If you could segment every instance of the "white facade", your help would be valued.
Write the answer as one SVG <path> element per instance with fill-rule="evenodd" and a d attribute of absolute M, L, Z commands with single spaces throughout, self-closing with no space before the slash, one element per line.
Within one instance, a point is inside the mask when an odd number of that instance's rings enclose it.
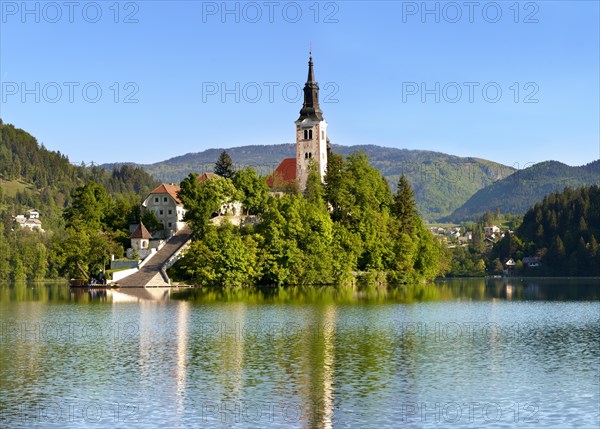
<path fill-rule="evenodd" d="M 491 225 L 493 226 L 488 226 L 484 227 L 484 233 L 487 234 L 492 234 L 500 232 L 500 228 L 496 225 Z"/>
<path fill-rule="evenodd" d="M 44 233 L 42 226 L 42 222 L 37 218 L 31 218 L 24 215 L 18 215 L 14 217 L 14 221 L 22 228 L 28 228 L 32 230 L 36 229 Z"/>
<path fill-rule="evenodd" d="M 146 238 L 132 238 L 131 240 L 131 244 L 132 248 L 136 250 L 136 251 L 145 250 L 149 248 L 149 242 L 150 240 Z"/>
<path fill-rule="evenodd" d="M 174 197 L 171 189 L 167 190 L 164 185 L 156 189 L 163 188 L 164 192 L 153 192 L 146 198 L 142 204 L 143 210 L 151 210 L 159 221 L 164 225 L 165 232 L 169 235 L 173 235 L 174 234 L 185 226 L 183 219 L 185 214 L 185 210 L 182 203 L 178 202 Z"/>

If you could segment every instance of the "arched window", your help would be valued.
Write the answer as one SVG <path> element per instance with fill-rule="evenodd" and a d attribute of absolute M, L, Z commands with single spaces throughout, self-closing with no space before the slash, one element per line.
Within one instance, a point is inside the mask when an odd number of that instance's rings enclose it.
<path fill-rule="evenodd" d="M 308 135 L 309 133 L 309 139 L 312 139 L 313 137 L 312 129 L 311 131 L 310 129 Z"/>

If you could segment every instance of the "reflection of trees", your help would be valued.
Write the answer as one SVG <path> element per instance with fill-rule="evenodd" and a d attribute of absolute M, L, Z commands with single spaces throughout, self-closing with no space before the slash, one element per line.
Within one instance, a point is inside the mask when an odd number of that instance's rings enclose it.
<path fill-rule="evenodd" d="M 24 282 L 19 282 L 12 285 L 0 286 L 0 302 L 24 302 L 28 301 L 47 302 L 64 302 L 69 300 L 69 288 L 63 283 L 37 283 L 33 284 Z"/>
<path fill-rule="evenodd" d="M 398 405 L 414 399 L 416 390 L 415 383 L 418 342 L 415 338 L 400 332 L 392 321 L 382 318 L 380 311 L 368 311 L 362 315 L 368 318 L 359 320 L 346 319 L 335 332 L 335 349 L 336 359 L 334 384 L 336 403 L 344 403 L 344 408 L 337 410 L 335 421 L 343 425 L 358 418 L 363 422 L 368 422 L 367 426 L 375 427 L 384 419 L 399 412 Z"/>
<path fill-rule="evenodd" d="M 328 303 L 343 304 L 350 304 L 363 302 L 374 303 L 408 303 L 415 302 L 449 300 L 469 292 L 475 298 L 482 294 L 470 292 L 473 288 L 473 283 L 457 284 L 453 282 L 445 283 L 423 283 L 403 285 L 391 288 L 372 286 L 367 287 L 345 286 L 338 287 L 332 286 L 301 286 L 270 288 L 219 289 L 187 289 L 173 294 L 173 299 L 182 299 L 196 301 L 204 303 L 217 302 L 276 303 L 281 304 L 285 303 L 294 304 L 315 303 L 324 304 Z M 484 283 L 477 285 L 476 290 L 485 291 Z"/>
<path fill-rule="evenodd" d="M 2 387 L 1 407 L 6 407 L 0 415 L 0 422 L 9 422 L 14 415 L 15 420 L 20 419 L 25 422 L 30 421 L 34 422 L 38 414 L 38 407 L 46 406 L 56 398 L 46 390 L 32 394 L 31 386 L 44 386 L 52 383 L 47 381 L 55 376 L 47 369 L 47 362 L 51 362 L 61 355 L 62 340 L 56 338 L 55 330 L 46 331 L 47 325 L 56 323 L 51 316 L 47 316 L 48 306 L 39 304 L 57 299 L 58 290 L 39 286 L 34 288 L 25 283 L 18 283 L 10 287 L 0 287 L 0 304 L 1 308 L 0 329 L 0 380 L 8 385 Z M 63 301 L 68 297 L 63 295 Z"/>

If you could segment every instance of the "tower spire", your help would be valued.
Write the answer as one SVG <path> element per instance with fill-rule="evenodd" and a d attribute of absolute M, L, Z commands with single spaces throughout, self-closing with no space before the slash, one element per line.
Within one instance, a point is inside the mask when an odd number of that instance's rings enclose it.
<path fill-rule="evenodd" d="M 304 102 L 301 110 L 299 119 L 295 121 L 296 129 L 296 180 L 300 190 L 304 191 L 311 168 L 316 167 L 323 182 L 326 173 L 327 161 L 327 124 L 323 117 L 318 98 L 319 88 L 318 84 L 315 79 L 314 68 L 312 54 L 312 46 L 310 46 L 308 68 L 308 75 L 306 83 L 304 87 Z"/>
<path fill-rule="evenodd" d="M 303 106 L 300 112 L 300 120 L 307 118 L 313 119 L 319 121 L 323 120 L 322 112 L 320 108 L 318 99 L 319 87 L 315 79 L 313 62 L 312 57 L 312 45 L 310 49 L 308 68 L 308 74 L 307 81 L 304 88 L 304 101 Z"/>
<path fill-rule="evenodd" d="M 314 69 L 312 57 L 312 51 L 310 52 L 309 61 L 309 68 L 308 73 L 307 84 L 312 83 L 316 85 L 317 84 L 314 77 Z"/>

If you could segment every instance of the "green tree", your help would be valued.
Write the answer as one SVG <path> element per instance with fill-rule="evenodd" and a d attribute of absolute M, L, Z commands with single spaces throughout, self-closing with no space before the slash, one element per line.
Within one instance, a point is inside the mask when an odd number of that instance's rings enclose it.
<path fill-rule="evenodd" d="M 403 233 L 412 234 L 416 226 L 418 215 L 414 198 L 414 193 L 410 185 L 403 174 L 398 181 L 397 190 L 394 196 L 392 206 L 392 212 L 399 221 L 400 225 L 400 231 Z"/>
<path fill-rule="evenodd" d="M 504 267 L 501 261 L 497 258 L 492 261 L 492 266 L 491 268 L 493 273 L 497 275 L 499 275 L 503 273 L 504 269 Z"/>
<path fill-rule="evenodd" d="M 237 171 L 233 178 L 233 183 L 237 190 L 241 191 L 243 194 L 242 202 L 247 213 L 255 215 L 262 213 L 265 209 L 268 196 L 268 189 L 265 178 L 258 175 L 255 169 L 251 167 L 246 167 L 248 168 Z"/>
<path fill-rule="evenodd" d="M 12 275 L 12 281 L 17 282 L 25 281 L 27 278 L 27 274 L 25 266 L 19 254 L 20 253 L 14 253 L 12 263 L 13 268 Z"/>
<path fill-rule="evenodd" d="M 342 198 L 340 194 L 344 183 L 344 161 L 343 156 L 332 152 L 328 152 L 328 160 L 325 178 L 325 199 L 332 205 L 334 219 L 340 218 L 341 212 L 341 203 L 340 198 Z"/>
<path fill-rule="evenodd" d="M 65 211 L 64 217 L 68 226 L 79 229 L 101 230 L 106 226 L 105 222 L 108 214 L 113 210 L 113 202 L 103 186 L 96 182 L 91 181 L 85 185 L 76 189 L 73 194 L 71 207 Z"/>
<path fill-rule="evenodd" d="M 201 238 L 207 230 L 210 218 L 217 213 L 222 204 L 242 199 L 242 195 L 235 187 L 229 178 L 216 177 L 199 183 L 197 174 L 192 173 L 185 179 L 181 183 L 180 191 L 178 195 L 187 211 L 184 218 L 189 224 L 192 230 Z"/>
<path fill-rule="evenodd" d="M 262 274 L 257 237 L 252 235 L 242 236 L 238 230 L 228 223 L 220 227 L 209 227 L 202 239 L 194 241 L 181 260 L 180 269 L 197 284 L 213 287 L 241 287 L 254 284 Z"/>
<path fill-rule="evenodd" d="M 46 277 L 46 273 L 48 269 L 48 258 L 46 246 L 42 243 L 37 242 L 35 246 L 35 255 L 33 261 L 32 278 L 36 280 L 42 280 Z"/>
<path fill-rule="evenodd" d="M 224 150 L 220 155 L 218 159 L 215 164 L 214 172 L 224 178 L 231 179 L 234 177 L 235 173 L 233 166 L 233 162 L 229 154 Z"/>
<path fill-rule="evenodd" d="M 156 213 L 152 210 L 145 210 L 141 217 L 141 221 L 147 229 L 151 232 L 156 232 L 160 231 L 164 229 L 164 225 L 160 222 L 156 216 Z"/>
<path fill-rule="evenodd" d="M 555 236 L 555 237 L 546 257 L 546 261 L 550 264 L 551 270 L 556 274 L 563 274 L 564 272 L 566 256 L 566 250 L 563 242 L 559 235 Z"/>
<path fill-rule="evenodd" d="M 314 204 L 320 206 L 324 204 L 324 190 L 317 164 L 316 164 L 312 158 L 309 163 L 309 170 L 307 179 L 306 188 L 304 192 L 304 197 L 309 203 Z"/>

